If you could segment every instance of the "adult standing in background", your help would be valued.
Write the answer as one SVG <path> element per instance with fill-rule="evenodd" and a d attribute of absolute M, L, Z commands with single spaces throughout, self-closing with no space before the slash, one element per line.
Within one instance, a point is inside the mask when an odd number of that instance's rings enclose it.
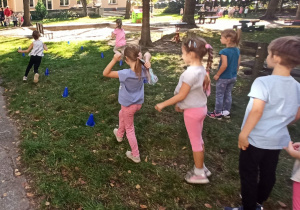
<path fill-rule="evenodd" d="M 4 26 L 3 21 L 4 23 L 5 17 L 4 12 L 2 7 L 1 6 L 0 15 L 0 20 L 1 26 Z"/>
<path fill-rule="evenodd" d="M 4 11 L 5 18 L 6 24 L 6 26 L 9 26 L 10 25 L 11 13 L 11 9 L 10 11 L 9 7 L 8 5 Z"/>

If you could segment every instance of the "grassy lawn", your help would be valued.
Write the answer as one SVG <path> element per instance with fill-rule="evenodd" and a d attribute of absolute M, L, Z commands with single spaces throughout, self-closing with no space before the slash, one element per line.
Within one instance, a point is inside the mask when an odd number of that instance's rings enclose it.
<path fill-rule="evenodd" d="M 40 69 L 40 83 L 33 84 L 33 72 L 30 72 L 27 84 L 21 81 L 29 59 L 16 52 L 18 47 L 27 48 L 31 40 L 0 37 L 0 72 L 8 104 L 9 115 L 16 121 L 20 130 L 22 171 L 32 183 L 32 191 L 40 201 L 40 209 L 77 209 L 81 207 L 88 210 L 103 209 L 140 209 L 146 206 L 150 209 L 192 209 L 206 209 L 205 204 L 210 204 L 213 209 L 219 209 L 223 206 L 235 206 L 240 204 L 240 190 L 238 170 L 238 156 L 237 139 L 248 99 L 247 95 L 252 80 L 244 76 L 240 76 L 233 92 L 232 120 L 215 121 L 211 119 L 205 119 L 203 135 L 206 146 L 206 164 L 213 174 L 208 185 L 189 185 L 183 181 L 183 176 L 193 165 L 192 154 L 182 115 L 177 113 L 170 107 L 159 113 L 154 109 L 155 104 L 172 96 L 182 70 L 180 55 L 153 53 L 152 65 L 159 78 L 159 83 L 154 86 L 145 86 L 145 102 L 135 118 L 135 126 L 142 160 L 141 164 L 135 164 L 126 158 L 125 153 L 130 147 L 126 140 L 121 143 L 117 142 L 112 132 L 118 123 L 118 114 L 120 107 L 117 100 L 119 83 L 117 79 L 103 78 L 102 72 L 112 56 L 112 49 L 103 42 L 86 41 L 82 42 L 73 42 L 69 46 L 67 42 L 47 43 L 49 51 L 45 53 Z M 277 174 L 277 182 L 270 199 L 265 205 L 265 209 L 279 209 L 278 201 L 284 202 L 291 208 L 292 183 L 289 179 L 293 163 L 292 159 L 282 152 Z M 204 37 L 217 51 L 221 49 L 218 34 L 205 32 Z M 290 127 L 292 137 L 299 142 L 300 127 L 299 123 Z M 93 129 L 85 125 L 90 113 L 94 113 L 96 125 Z M 211 111 L 214 104 L 214 93 L 209 99 L 208 106 Z M 69 88 L 69 98 L 63 98 L 62 94 L 65 87 Z M 49 78 L 43 75 L 46 68 L 50 70 Z M 101 59 L 100 52 L 104 52 L 105 58 Z M 273 36 L 284 34 L 278 31 Z M 116 65 L 115 70 L 124 68 Z M 50 202 L 50 206 L 45 206 L 46 201 Z"/>

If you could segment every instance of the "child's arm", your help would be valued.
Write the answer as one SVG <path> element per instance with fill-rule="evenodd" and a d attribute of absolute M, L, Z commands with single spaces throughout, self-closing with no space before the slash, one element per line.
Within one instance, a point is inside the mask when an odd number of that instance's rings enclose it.
<path fill-rule="evenodd" d="M 111 34 L 112 39 L 113 38 L 117 37 L 116 36 L 113 31 Z"/>
<path fill-rule="evenodd" d="M 243 150 L 246 150 L 249 145 L 248 138 L 249 135 L 253 129 L 259 121 L 263 114 L 263 112 L 265 105 L 266 102 L 262 100 L 255 98 L 254 97 L 252 109 L 249 114 L 241 132 L 239 135 L 238 147 Z"/>
<path fill-rule="evenodd" d="M 32 43 L 27 50 L 23 50 L 19 49 L 18 52 L 21 53 L 28 53 L 33 47 L 33 43 Z"/>
<path fill-rule="evenodd" d="M 47 45 L 45 43 L 43 46 L 45 51 L 48 51 Z"/>
<path fill-rule="evenodd" d="M 111 71 L 113 67 L 116 63 L 119 59 L 120 61 L 121 55 L 120 53 L 116 53 L 109 64 L 106 67 L 103 72 L 103 76 L 113 78 L 119 78 L 118 73 L 118 71 Z"/>
<path fill-rule="evenodd" d="M 290 141 L 288 147 L 284 147 L 284 148 L 291 156 L 295 158 L 300 159 L 300 153 L 299 149 L 300 145 L 300 142 L 294 143 L 294 145 L 292 141 Z"/>
<path fill-rule="evenodd" d="M 241 61 L 241 55 L 240 55 L 238 60 L 238 64 L 237 71 L 239 71 L 239 69 Z"/>
<path fill-rule="evenodd" d="M 162 111 L 162 109 L 166 107 L 177 103 L 185 99 L 189 92 L 191 88 L 187 83 L 183 82 L 178 94 L 177 94 L 171 98 L 163 102 L 156 105 L 155 108 L 157 110 L 160 112 Z"/>
<path fill-rule="evenodd" d="M 221 58 L 222 64 L 219 69 L 217 73 L 214 77 L 215 80 L 218 80 L 220 76 L 226 69 L 228 64 L 227 63 L 227 56 L 225 55 L 221 55 Z"/>
<path fill-rule="evenodd" d="M 147 69 L 151 68 L 151 63 L 150 62 L 151 58 L 151 54 L 148 52 L 147 52 L 144 54 L 145 66 Z"/>
<path fill-rule="evenodd" d="M 295 118 L 295 119 L 288 125 L 293 124 L 299 120 L 300 118 L 300 108 L 299 106 L 298 111 Z"/>

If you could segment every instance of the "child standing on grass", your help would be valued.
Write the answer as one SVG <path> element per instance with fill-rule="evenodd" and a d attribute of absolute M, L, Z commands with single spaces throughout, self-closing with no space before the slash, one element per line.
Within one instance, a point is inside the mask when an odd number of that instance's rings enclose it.
<path fill-rule="evenodd" d="M 276 180 L 276 171 L 279 155 L 281 149 L 288 146 L 291 141 L 287 126 L 297 121 L 300 117 L 300 85 L 290 74 L 292 69 L 300 64 L 300 37 L 292 36 L 277 38 L 271 42 L 268 48 L 267 66 L 273 69 L 272 75 L 257 78 L 253 83 L 249 94 L 250 100 L 247 107 L 238 142 L 238 147 L 240 148 L 239 169 L 241 183 L 242 207 L 236 208 L 226 207 L 225 210 L 260 210 L 264 201 L 268 199 Z"/>
<path fill-rule="evenodd" d="M 213 79 L 217 81 L 216 84 L 216 93 L 215 110 L 212 112 L 208 112 L 207 115 L 211 118 L 221 120 L 223 115 L 224 118 L 230 118 L 230 113 L 232 102 L 232 98 L 231 93 L 237 78 L 237 72 L 239 68 L 241 56 L 240 58 L 240 51 L 238 47 L 239 44 L 241 31 L 239 29 L 237 32 L 231 29 L 225 29 L 221 34 L 220 43 L 226 45 L 226 48 L 221 50 L 219 53 L 221 57 L 219 65 L 219 69 Z"/>
<path fill-rule="evenodd" d="M 140 110 L 144 101 L 144 84 L 143 82 L 146 77 L 146 68 L 150 68 L 151 66 L 150 62 L 151 56 L 149 52 L 145 53 L 144 57 L 145 63 L 143 67 L 140 60 L 142 57 L 138 46 L 133 45 L 131 46 L 127 46 L 124 51 L 125 62 L 130 66 L 130 69 L 125 69 L 118 71 L 112 71 L 113 66 L 121 59 L 121 54 L 117 51 L 110 63 L 106 67 L 103 72 L 103 76 L 113 78 L 119 78 L 120 84 L 118 100 L 121 105 L 121 109 L 119 113 L 119 129 L 115 128 L 113 132 L 118 142 L 120 142 L 123 140 L 123 136 L 125 132 L 131 148 L 131 151 L 127 151 L 126 154 L 127 157 L 136 163 L 138 163 L 141 161 L 137 141 L 135 134 L 134 123 L 134 113 Z"/>
<path fill-rule="evenodd" d="M 292 157 L 296 158 L 292 174 L 293 186 L 293 210 L 300 210 L 300 142 L 295 143 L 291 142 L 289 142 L 289 146 L 284 148 Z M 297 117 L 300 118 L 300 116 Z"/>
<path fill-rule="evenodd" d="M 115 52 L 113 53 L 121 52 L 123 57 L 125 47 L 126 45 L 125 32 L 123 28 L 122 27 L 122 21 L 121 19 L 117 19 L 116 22 L 116 27 L 114 31 L 112 33 L 112 38 L 116 38 L 115 46 L 113 50 Z"/>
<path fill-rule="evenodd" d="M 195 166 L 186 174 L 185 179 L 188 183 L 199 184 L 209 183 L 208 177 L 212 174 L 204 165 L 204 143 L 202 137 L 203 124 L 207 111 L 207 97 L 204 91 L 206 90 L 206 85 L 204 82 L 207 77 L 207 73 L 202 64 L 203 58 L 208 53 L 208 64 L 207 69 L 211 68 L 211 65 L 213 57 L 211 46 L 202 38 L 187 38 L 182 45 L 182 57 L 184 61 L 189 67 L 184 71 L 180 77 L 179 82 L 174 92 L 174 96 L 171 98 L 163 102 L 156 105 L 155 109 L 161 112 L 163 108 L 171 105 L 176 104 L 175 109 L 178 112 L 183 112 L 185 125 L 189 136 L 192 147 Z"/>
<path fill-rule="evenodd" d="M 27 53 L 31 50 L 32 51 L 28 54 L 31 56 L 30 59 L 29 63 L 26 69 L 25 74 L 23 78 L 23 81 L 27 81 L 27 77 L 29 72 L 33 65 L 34 67 L 34 83 L 37 83 L 39 79 L 38 69 L 40 65 L 43 55 L 44 57 L 43 51 L 45 50 L 47 51 L 48 50 L 47 46 L 43 42 L 39 40 L 40 34 L 38 31 L 33 31 L 32 35 L 35 41 L 31 44 L 27 50 L 23 50 L 19 49 L 18 52 L 21 53 Z"/>

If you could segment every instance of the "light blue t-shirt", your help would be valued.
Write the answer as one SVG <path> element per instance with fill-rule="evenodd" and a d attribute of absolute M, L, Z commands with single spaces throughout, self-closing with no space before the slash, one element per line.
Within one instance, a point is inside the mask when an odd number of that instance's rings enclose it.
<path fill-rule="evenodd" d="M 225 48 L 220 51 L 219 54 L 220 55 L 225 55 L 227 58 L 227 67 L 225 71 L 221 74 L 219 78 L 222 79 L 231 79 L 237 77 L 237 72 L 238 62 L 240 54 L 240 52 L 239 48 L 235 47 L 228 47 L 230 48 Z M 222 60 L 220 60 L 219 67 L 219 69 L 222 64 Z"/>
<path fill-rule="evenodd" d="M 258 77 L 253 83 L 249 94 L 250 100 L 247 107 L 242 126 L 243 127 L 250 111 L 251 111 L 253 104 L 253 99 L 258 99 L 266 101 L 262 117 L 251 132 L 248 138 L 250 144 L 258 148 L 265 149 L 281 149 L 286 146 L 288 146 L 289 141 L 291 141 L 287 126 L 290 123 L 295 119 L 298 109 L 300 106 L 300 85 L 292 76 L 287 76 L 269 75 L 271 76 Z"/>
<path fill-rule="evenodd" d="M 133 104 L 143 104 L 144 100 L 144 79 L 146 79 L 146 76 L 144 67 L 142 67 L 142 76 L 140 80 L 136 75 L 135 72 L 130 69 L 125 69 L 118 71 L 118 74 L 120 83 L 118 99 L 119 103 L 124 106 L 129 106 Z"/>

